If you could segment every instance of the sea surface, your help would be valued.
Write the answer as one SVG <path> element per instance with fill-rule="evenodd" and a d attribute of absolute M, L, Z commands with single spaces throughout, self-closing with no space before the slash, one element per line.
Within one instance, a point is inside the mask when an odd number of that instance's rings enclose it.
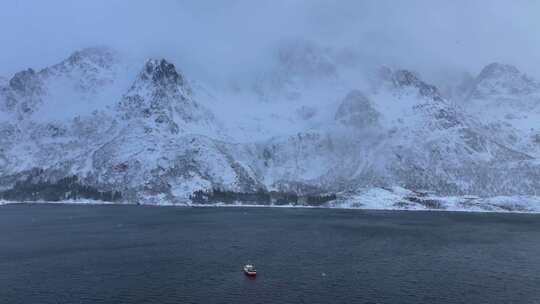
<path fill-rule="evenodd" d="M 376 211 L 319 209 L 264 208 L 200 208 L 124 206 L 35 205 L 22 204 L 0 206 L 0 303 L 40 303 L 370 303 L 540 303 L 540 215 L 442 212 Z M 242 264 L 253 262 L 258 269 L 257 279 L 246 278 L 241 271 Z"/>

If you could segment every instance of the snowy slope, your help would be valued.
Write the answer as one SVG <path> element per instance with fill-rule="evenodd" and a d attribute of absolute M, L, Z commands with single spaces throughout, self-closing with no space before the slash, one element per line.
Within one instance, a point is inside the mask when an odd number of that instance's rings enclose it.
<path fill-rule="evenodd" d="M 463 105 L 488 129 L 497 134 L 500 141 L 524 152 L 538 157 L 540 152 L 540 84 L 536 81 L 512 66 L 496 63 L 492 63 L 484 68 L 476 79 L 473 87 Z"/>

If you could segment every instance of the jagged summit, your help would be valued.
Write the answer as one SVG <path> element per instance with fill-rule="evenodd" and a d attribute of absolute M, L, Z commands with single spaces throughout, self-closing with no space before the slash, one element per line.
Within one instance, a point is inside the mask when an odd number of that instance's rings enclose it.
<path fill-rule="evenodd" d="M 418 89 L 418 94 L 423 97 L 427 97 L 432 99 L 436 101 L 442 101 L 443 99 L 441 94 L 436 86 L 427 83 L 423 81 L 417 73 L 405 69 L 401 69 L 393 70 L 392 68 L 385 66 L 381 66 L 377 72 L 377 77 L 379 81 L 381 80 L 386 83 L 390 83 L 391 87 L 399 89 L 408 88 L 413 88 Z"/>
<path fill-rule="evenodd" d="M 421 96 L 429 97 L 434 99 L 434 100 L 438 101 L 442 100 L 441 94 L 439 92 L 437 88 L 433 85 L 428 84 L 423 81 L 414 73 L 410 71 L 406 70 L 398 70 L 393 73 L 393 77 L 392 79 L 395 85 L 399 87 L 414 87 L 418 89 Z"/>
<path fill-rule="evenodd" d="M 126 94 L 124 94 L 117 107 L 121 112 L 123 118 L 128 120 L 144 118 L 147 130 L 156 129 L 165 129 L 172 134 L 177 134 L 181 131 L 189 131 L 191 127 L 197 124 L 202 124 L 209 129 L 213 129 L 215 117 L 208 110 L 192 98 L 191 93 L 191 89 L 184 77 L 178 72 L 173 64 L 164 59 L 149 59 L 145 63 L 142 69 L 129 89 Z"/>
<path fill-rule="evenodd" d="M 160 99 L 160 103 L 173 104 L 173 100 L 184 101 L 190 98 L 191 88 L 183 76 L 178 72 L 173 64 L 164 59 L 148 59 L 145 63 L 142 69 L 131 86 L 124 98 L 129 96 L 136 95 L 143 97 L 148 101 L 152 100 L 156 101 Z"/>
<path fill-rule="evenodd" d="M 151 80 L 154 84 L 159 85 L 167 85 L 172 84 L 182 86 L 186 85 L 184 78 L 180 73 L 178 73 L 174 65 L 166 60 L 164 59 L 150 59 L 147 60 L 141 73 L 139 77 L 144 80 Z"/>

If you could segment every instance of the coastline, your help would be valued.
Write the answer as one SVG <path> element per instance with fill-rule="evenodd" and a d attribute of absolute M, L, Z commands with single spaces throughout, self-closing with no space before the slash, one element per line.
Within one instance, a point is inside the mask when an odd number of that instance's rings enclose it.
<path fill-rule="evenodd" d="M 90 200 L 66 200 L 64 201 L 0 201 L 0 206 L 15 205 L 38 205 L 42 204 L 51 205 L 75 205 L 80 206 L 84 205 L 95 206 L 101 205 L 112 206 L 130 206 L 153 207 L 197 208 L 276 208 L 299 209 L 330 209 L 368 211 L 379 211 L 434 212 L 458 212 L 475 213 L 528 214 L 540 214 L 540 210 L 504 210 L 500 209 L 494 210 L 473 208 L 469 209 L 465 208 L 448 208 L 444 209 L 426 208 L 391 208 L 383 206 L 378 208 L 371 206 L 362 207 L 362 206 L 355 207 L 345 206 L 330 206 L 326 205 L 320 206 L 294 205 L 268 205 L 246 204 L 239 203 L 235 204 L 216 203 L 212 204 L 173 204 L 169 203 L 151 204 L 147 204 L 123 202 L 113 202 Z"/>

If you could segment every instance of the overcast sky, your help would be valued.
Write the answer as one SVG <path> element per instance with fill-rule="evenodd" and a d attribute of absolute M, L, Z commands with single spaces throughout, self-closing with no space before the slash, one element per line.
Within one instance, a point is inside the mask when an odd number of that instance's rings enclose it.
<path fill-rule="evenodd" d="M 9 76 L 16 71 L 29 67 L 39 68 L 61 61 L 74 50 L 93 45 L 108 45 L 138 56 L 166 57 L 192 70 L 218 71 L 225 74 L 240 70 L 248 71 L 264 65 L 273 46 L 280 40 L 301 38 L 315 41 L 324 45 L 337 48 L 348 46 L 356 49 L 367 62 L 389 62 L 429 73 L 450 68 L 466 69 L 475 73 L 483 66 L 494 61 L 510 63 L 540 79 L 540 0 L 431 0 L 419 1 L 305 0 L 196 0 L 192 1 L 154 0 L 89 0 L 85 1 L 63 0 L 1 0 L 0 7 L 0 75 Z"/>

